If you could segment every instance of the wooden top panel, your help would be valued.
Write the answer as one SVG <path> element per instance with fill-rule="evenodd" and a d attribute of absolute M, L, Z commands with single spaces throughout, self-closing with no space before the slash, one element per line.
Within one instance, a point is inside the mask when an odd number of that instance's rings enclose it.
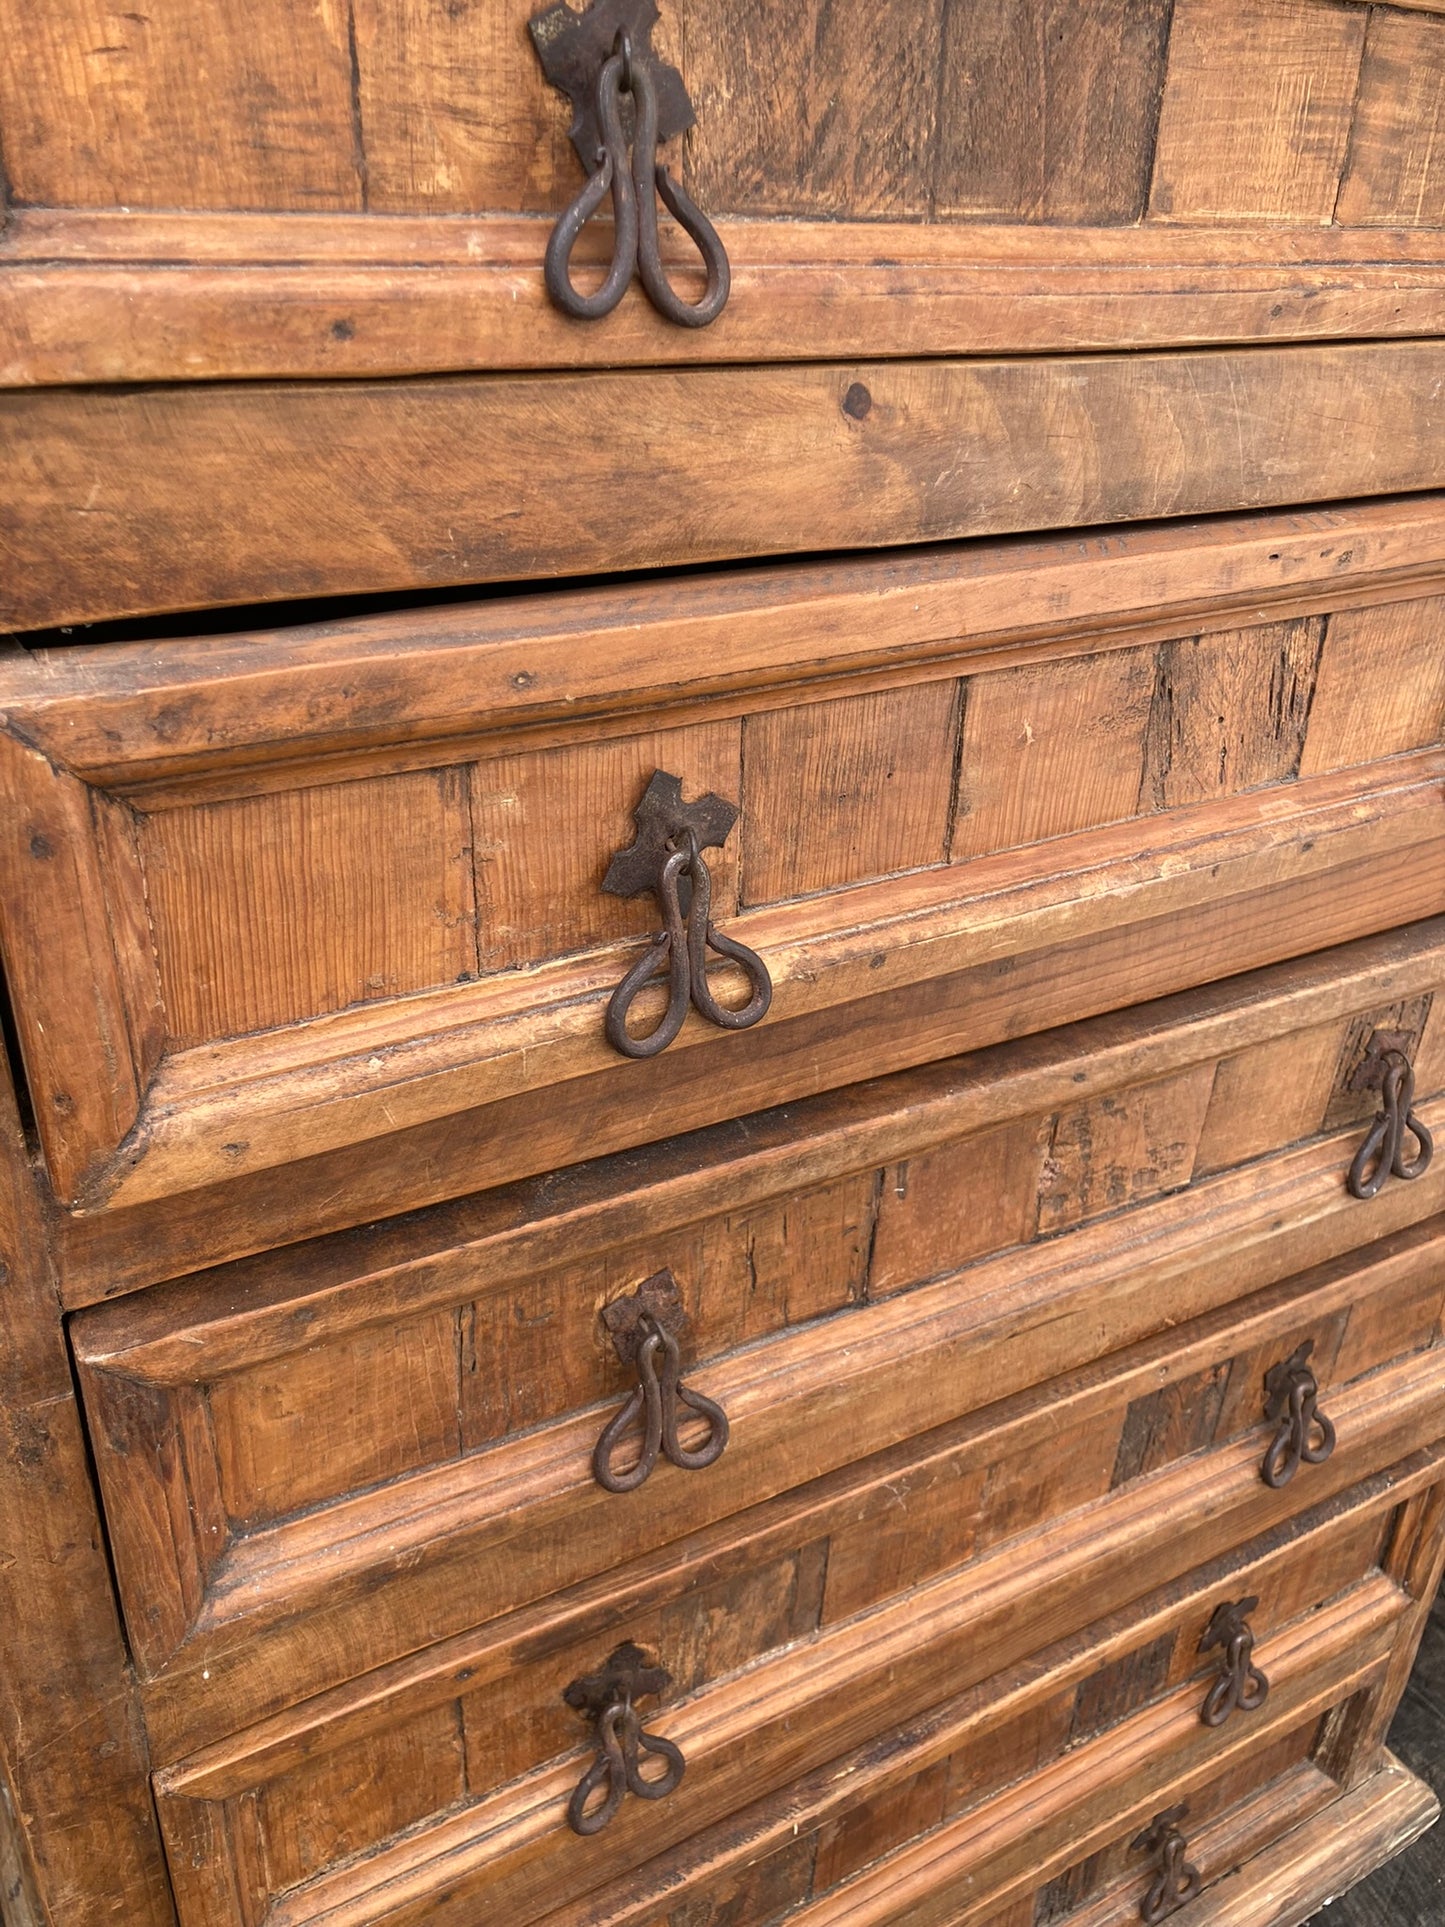
<path fill-rule="evenodd" d="M 109 13 L 92 0 L 0 5 L 0 109 L 12 206 L 7 228 L 0 175 L 0 384 L 379 374 L 550 366 L 1059 350 L 1432 331 L 1440 327 L 1439 229 L 1445 218 L 1445 149 L 1432 133 L 1445 109 L 1445 19 L 1436 0 L 1399 11 L 1328 0 L 1066 0 L 908 0 L 858 18 L 816 0 L 664 0 L 659 46 L 682 66 L 699 114 L 673 163 L 719 223 L 734 264 L 733 297 L 720 323 L 697 333 L 663 323 L 635 290 L 605 323 L 568 322 L 548 306 L 540 278 L 547 227 L 582 184 L 562 100 L 545 85 L 525 29 L 533 0 L 453 10 L 415 0 L 367 0 L 347 13 L 316 1 L 257 0 L 242 31 L 213 0 L 186 0 L 156 17 Z M 673 230 L 670 269 L 687 278 L 691 247 Z"/>

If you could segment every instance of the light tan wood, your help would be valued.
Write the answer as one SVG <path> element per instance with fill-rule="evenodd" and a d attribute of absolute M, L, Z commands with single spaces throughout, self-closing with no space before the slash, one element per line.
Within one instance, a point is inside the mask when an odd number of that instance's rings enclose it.
<path fill-rule="evenodd" d="M 1161 106 L 1150 209 L 1154 217 L 1176 221 L 1237 220 L 1327 223 L 1332 220 L 1354 107 L 1368 16 L 1356 7 L 1315 5 L 1313 0 L 1237 0 L 1226 8 L 1213 0 L 1180 0 L 1174 11 L 1170 36 L 1169 69 Z"/>
<path fill-rule="evenodd" d="M 1439 227 L 1445 220 L 1445 170 L 1438 155 L 1445 106 L 1445 26 L 1422 34 L 1408 15 L 1386 8 L 1370 15 L 1349 153 L 1337 205 L 1337 219 L 1352 225 L 1392 223 L 1397 220 Z"/>
<path fill-rule="evenodd" d="M 721 221 L 732 265 L 733 297 L 719 321 L 701 333 L 669 327 L 635 290 L 605 322 L 579 330 L 547 302 L 539 269 L 547 232 L 542 222 L 419 216 L 126 214 L 18 207 L 0 233 L 0 385 L 384 375 L 465 370 L 940 354 L 1047 352 L 1429 334 L 1445 309 L 1445 240 L 1427 228 L 1350 230 L 1152 229 Z"/>

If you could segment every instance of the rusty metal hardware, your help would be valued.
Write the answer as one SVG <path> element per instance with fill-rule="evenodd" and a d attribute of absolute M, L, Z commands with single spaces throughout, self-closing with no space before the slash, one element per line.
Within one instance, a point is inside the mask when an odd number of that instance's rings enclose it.
<path fill-rule="evenodd" d="M 687 1323 L 680 1292 L 669 1268 L 645 1280 L 635 1293 L 607 1304 L 601 1315 L 622 1363 L 636 1366 L 640 1383 L 600 1435 L 593 1453 L 593 1473 L 602 1488 L 618 1494 L 633 1491 L 643 1484 L 655 1468 L 660 1451 L 682 1470 L 701 1470 L 717 1462 L 728 1442 L 730 1426 L 723 1409 L 714 1401 L 680 1383 L 679 1335 Z M 622 1438 L 641 1416 L 643 1435 L 640 1456 L 627 1472 L 616 1472 L 612 1461 Z M 677 1432 L 684 1408 L 708 1420 L 709 1430 L 704 1444 L 694 1448 L 684 1447 Z"/>
<path fill-rule="evenodd" d="M 1319 1384 L 1307 1362 L 1314 1349 L 1313 1339 L 1303 1343 L 1288 1359 L 1275 1365 L 1265 1377 L 1265 1419 L 1278 1427 L 1263 1462 L 1262 1473 L 1265 1483 L 1276 1490 L 1291 1482 L 1301 1463 L 1320 1464 L 1330 1459 L 1336 1444 L 1335 1426 L 1317 1407 Z M 1318 1440 L 1311 1438 L 1317 1430 Z"/>
<path fill-rule="evenodd" d="M 574 112 L 570 135 L 588 179 L 554 229 L 545 255 L 545 281 L 551 299 L 566 313 L 578 319 L 599 319 L 617 307 L 635 271 L 658 312 L 679 325 L 697 328 L 716 320 L 730 292 L 730 266 L 716 229 L 656 155 L 658 145 L 691 128 L 696 117 L 680 73 L 653 52 L 650 34 L 659 17 L 655 0 L 593 0 L 580 14 L 560 0 L 528 22 L 534 48 L 548 80 L 571 100 Z M 670 285 L 661 261 L 657 206 L 659 198 L 697 246 L 707 272 L 705 291 L 695 304 L 683 300 Z M 571 278 L 571 256 L 583 228 L 610 195 L 613 209 L 613 252 L 606 278 L 591 295 L 579 292 Z"/>
<path fill-rule="evenodd" d="M 652 1664 L 636 1645 L 628 1641 L 615 1649 L 600 1672 L 573 1680 L 563 1692 L 565 1702 L 595 1722 L 598 1756 L 574 1789 L 567 1808 L 568 1825 L 579 1835 L 590 1836 L 605 1829 L 630 1791 L 644 1800 L 660 1800 L 677 1788 L 685 1773 L 685 1759 L 676 1744 L 644 1730 L 634 1701 L 662 1694 L 672 1682 L 668 1671 Z M 643 1755 L 665 1762 L 663 1771 L 652 1778 L 642 1775 Z M 598 1791 L 605 1788 L 604 1797 L 595 1807 L 590 1804 Z"/>
<path fill-rule="evenodd" d="M 626 898 L 653 891 L 661 907 L 665 927 L 615 989 L 606 1011 L 605 1034 L 614 1048 L 630 1058 L 650 1058 L 665 1049 L 679 1034 L 690 1002 L 705 1018 L 724 1029 L 751 1028 L 767 1014 L 773 987 L 763 960 L 750 948 L 718 932 L 710 922 L 711 878 L 701 852 L 723 844 L 740 814 L 736 806 L 711 792 L 690 805 L 683 802 L 680 779 L 664 771 L 655 771 L 634 813 L 635 842 L 614 855 L 602 883 L 603 891 Z M 734 1010 L 717 1002 L 708 984 L 706 949 L 741 965 L 753 992 L 748 1004 Z M 669 988 L 668 1007 L 656 1028 L 644 1038 L 631 1035 L 626 1024 L 632 1003 L 646 984 L 665 978 Z"/>
<path fill-rule="evenodd" d="M 1252 1712 L 1262 1708 L 1271 1689 L 1266 1675 L 1253 1663 L 1254 1635 L 1246 1620 L 1260 1605 L 1257 1596 L 1219 1605 L 1198 1645 L 1201 1655 L 1221 1648 L 1221 1673 L 1206 1695 L 1201 1713 L 1202 1723 L 1211 1728 L 1221 1727 L 1235 1711 Z"/>
<path fill-rule="evenodd" d="M 1140 1915 L 1146 1927 L 1153 1927 L 1176 1912 L 1200 1891 L 1203 1883 L 1199 1871 L 1186 1860 L 1187 1840 L 1180 1828 L 1189 1811 L 1187 1805 L 1180 1804 L 1156 1815 L 1147 1829 L 1132 1842 L 1132 1851 L 1153 1854 L 1158 1864 L 1157 1874 L 1141 1904 Z"/>
<path fill-rule="evenodd" d="M 1413 1111 L 1414 1071 L 1406 1053 L 1393 1042 L 1393 1033 L 1378 1033 L 1356 1079 L 1357 1087 L 1380 1089 L 1384 1108 L 1369 1130 L 1352 1163 L 1345 1183 L 1352 1196 L 1363 1201 L 1377 1196 L 1391 1174 L 1406 1181 L 1420 1177 L 1430 1165 L 1434 1148 L 1433 1135 Z M 1405 1141 L 1407 1134 L 1415 1139 L 1418 1154 L 1412 1159 L 1405 1158 Z"/>

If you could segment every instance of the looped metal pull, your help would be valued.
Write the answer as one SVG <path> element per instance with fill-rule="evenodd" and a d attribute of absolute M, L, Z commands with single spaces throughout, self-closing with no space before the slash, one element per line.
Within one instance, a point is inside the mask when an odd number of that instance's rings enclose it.
<path fill-rule="evenodd" d="M 579 319 L 602 318 L 618 305 L 631 279 L 638 255 L 639 217 L 637 190 L 629 164 L 621 113 L 621 90 L 624 68 L 624 57 L 618 52 L 604 64 L 597 82 L 597 113 L 602 139 L 596 151 L 596 167 L 554 228 L 545 255 L 545 278 L 551 298 L 567 313 Z M 614 237 L 611 265 L 602 285 L 590 295 L 580 293 L 571 280 L 570 257 L 585 225 L 610 193 L 613 201 Z"/>
<path fill-rule="evenodd" d="M 634 1703 L 637 1699 L 661 1694 L 672 1681 L 665 1669 L 650 1665 L 645 1654 L 629 1641 L 616 1648 L 600 1672 L 574 1680 L 564 1691 L 565 1703 L 589 1716 L 596 1724 L 597 1757 L 576 1785 L 567 1805 L 567 1822 L 577 1834 L 591 1837 L 608 1826 L 628 1792 L 651 1802 L 665 1797 L 680 1785 L 686 1765 L 682 1751 L 670 1740 L 645 1732 Z M 643 1757 L 664 1763 L 661 1773 L 643 1771 Z M 604 1791 L 600 1804 L 592 1805 L 597 1792 Z"/>
<path fill-rule="evenodd" d="M 644 1282 L 635 1293 L 610 1303 L 601 1314 L 620 1358 L 638 1369 L 639 1384 L 600 1435 L 593 1453 L 593 1474 L 603 1489 L 620 1494 L 639 1489 L 655 1468 L 660 1453 L 683 1470 L 701 1470 L 718 1461 L 731 1433 L 727 1416 L 716 1402 L 681 1384 L 678 1334 L 687 1323 L 680 1293 L 671 1270 L 663 1270 Z M 613 1462 L 620 1444 L 641 1417 L 643 1434 L 638 1458 L 626 1471 L 618 1471 Z M 708 1433 L 702 1444 L 689 1448 L 680 1439 L 679 1426 L 685 1410 L 707 1420 Z"/>
<path fill-rule="evenodd" d="M 1304 1342 L 1290 1358 L 1274 1366 L 1266 1376 L 1265 1419 L 1278 1427 L 1261 1467 L 1265 1483 L 1275 1490 L 1290 1484 L 1301 1463 L 1322 1464 L 1330 1458 L 1336 1445 L 1336 1428 L 1317 1407 L 1319 1384 L 1307 1362 L 1315 1347 L 1312 1340 Z"/>
<path fill-rule="evenodd" d="M 1345 1183 L 1352 1196 L 1363 1201 L 1376 1197 L 1391 1174 L 1406 1181 L 1421 1177 L 1432 1161 L 1434 1145 L 1433 1135 L 1413 1111 L 1415 1084 L 1413 1068 L 1403 1050 L 1392 1048 L 1378 1054 L 1378 1069 L 1384 1109 L 1370 1129 L 1352 1163 Z M 1405 1155 L 1406 1134 L 1415 1140 L 1417 1154 L 1410 1160 Z"/>
<path fill-rule="evenodd" d="M 1210 1687 L 1201 1710 L 1203 1724 L 1213 1729 L 1223 1725 L 1235 1711 L 1252 1712 L 1262 1708 L 1271 1689 L 1266 1675 L 1253 1663 L 1254 1635 L 1246 1620 L 1260 1605 L 1257 1596 L 1218 1606 L 1198 1646 L 1201 1655 L 1217 1648 L 1222 1649 L 1220 1677 Z"/>
<path fill-rule="evenodd" d="M 1140 1915 L 1146 1927 L 1153 1927 L 1179 1910 L 1202 1889 L 1202 1875 L 1186 1860 L 1187 1840 L 1179 1827 L 1188 1814 L 1188 1806 L 1181 1804 L 1156 1815 L 1147 1829 L 1132 1842 L 1132 1851 L 1152 1853 L 1158 1864 L 1158 1871 L 1141 1904 Z"/>
<path fill-rule="evenodd" d="M 580 15 L 560 0 L 529 22 L 534 45 L 548 79 L 571 98 L 574 110 L 571 137 L 588 175 L 587 183 L 557 224 L 545 255 L 545 280 L 551 298 L 566 313 L 580 319 L 599 319 L 616 308 L 635 270 L 657 311 L 678 325 L 697 328 L 715 321 L 730 295 L 730 268 L 723 245 L 711 222 L 657 157 L 658 145 L 690 128 L 696 117 L 679 72 L 652 52 L 651 31 L 658 17 L 656 0 L 594 0 Z M 570 257 L 583 227 L 611 192 L 614 203 L 614 239 L 611 265 L 604 283 L 591 295 L 581 295 L 571 280 Z M 686 302 L 670 285 L 661 258 L 657 202 L 659 198 L 698 248 L 706 273 L 706 287 L 697 302 Z M 631 107 L 631 154 L 624 125 L 624 102 Z"/>
<path fill-rule="evenodd" d="M 626 897 L 653 891 L 663 911 L 664 929 L 617 986 L 608 1004 L 604 1027 L 608 1042 L 624 1056 L 650 1058 L 668 1047 L 681 1030 L 689 1002 L 709 1021 L 728 1030 L 748 1029 L 762 1020 L 771 1005 L 772 985 L 764 960 L 746 945 L 717 931 L 711 920 L 712 879 L 701 853 L 706 847 L 721 847 L 737 818 L 737 807 L 711 792 L 692 804 L 683 804 L 680 778 L 656 771 L 634 813 L 637 832 L 633 843 L 613 857 L 602 885 L 605 892 Z M 708 978 L 707 950 L 742 967 L 752 995 L 737 1009 L 719 1002 Z M 668 984 L 668 1006 L 654 1030 L 640 1037 L 629 1030 L 628 1018 L 635 1000 L 646 985 L 665 977 Z"/>

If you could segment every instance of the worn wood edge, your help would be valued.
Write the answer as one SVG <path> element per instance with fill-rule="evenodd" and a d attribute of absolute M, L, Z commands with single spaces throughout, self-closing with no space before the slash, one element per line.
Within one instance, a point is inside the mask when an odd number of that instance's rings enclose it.
<path fill-rule="evenodd" d="M 1357 596 L 1389 600 L 1428 593 L 1445 577 L 1445 494 L 1306 511 L 1255 514 L 1057 537 L 1004 537 L 830 564 L 796 563 L 651 584 L 502 596 L 466 604 L 219 637 L 47 648 L 0 657 L 0 719 L 16 739 L 85 781 L 131 790 L 147 810 L 196 794 L 199 772 L 229 770 L 237 794 L 261 764 L 279 763 L 287 780 L 335 781 L 341 757 L 387 760 L 452 759 L 466 744 L 561 721 L 570 735 L 594 718 L 758 694 L 868 673 L 979 671 L 1136 640 L 1138 631 L 1233 625 L 1346 606 Z"/>
<path fill-rule="evenodd" d="M 0 1768 L 10 1836 L 23 1888 L 30 1885 L 43 1927 L 172 1927 L 174 1915 L 148 1776 L 149 1763 L 134 1674 L 123 1638 L 38 1201 L 7 1069 L 0 1057 L 0 1385 L 5 1411 L 5 1463 L 0 1488 L 0 1602 L 6 1628 L 6 1663 L 0 1670 Z"/>
<path fill-rule="evenodd" d="M 1041 1376 L 1086 1371 L 1097 1352 L 1098 1301 L 1110 1291 L 1123 1347 L 1146 1342 L 1158 1331 L 1159 1304 L 1172 1286 L 1171 1322 L 1211 1313 L 1288 1278 L 1299 1262 L 1285 1219 L 1289 1196 L 1268 1192 L 1257 1222 L 1239 1238 L 1248 1282 L 1213 1252 L 1196 1215 L 1194 1245 L 1162 1211 L 1119 1254 L 1081 1236 L 1036 1277 L 1018 1256 L 884 1302 L 868 1320 L 838 1318 L 750 1349 L 696 1380 L 730 1412 L 734 1436 L 727 1480 L 692 1496 L 669 1483 L 634 1533 L 639 1554 L 738 1514 L 776 1494 L 779 1458 L 786 1458 L 791 1489 L 1037 1387 Z M 165 1649 L 148 1633 L 141 1643 L 147 1672 L 167 1674 L 170 1693 L 218 1666 L 220 1655 L 300 1611 L 364 1601 L 387 1574 L 426 1589 L 457 1564 L 506 1554 L 609 1506 L 589 1477 L 597 1417 L 581 1413 L 469 1461 L 422 1470 L 360 1497 L 349 1497 L 241 1539 L 220 1553 L 200 1609 L 178 1646 Z M 1364 1433 L 1386 1382 L 1406 1405 L 1419 1396 L 1417 1381 L 1439 1397 L 1443 1359 L 1427 1351 L 1339 1392 L 1334 1402 Z M 903 1414 L 881 1414 L 871 1427 L 858 1420 L 870 1391 L 925 1361 L 938 1384 Z M 556 1585 L 584 1582 L 595 1572 L 584 1550 L 567 1567 L 556 1561 Z M 482 1587 L 473 1583 L 474 1608 L 480 1619 L 511 1609 L 504 1595 L 484 1604 Z M 93 1375 L 94 1397 L 126 1388 Z M 1046 1326 L 1052 1350 L 1041 1363 L 1036 1335 Z M 1419 1249 L 1405 1249 L 1402 1269 L 1422 1261 Z M 780 1357 L 787 1360 L 788 1377 L 778 1384 Z"/>
<path fill-rule="evenodd" d="M 823 1529 L 867 1491 L 886 1486 L 904 1464 L 920 1467 L 941 1456 L 979 1463 L 997 1447 L 1023 1442 L 1045 1391 L 1036 1386 L 961 1424 L 949 1425 L 789 1494 L 785 1493 L 561 1595 L 544 1598 L 356 1677 L 189 1750 L 156 1776 L 161 1791 L 199 1800 L 229 1797 L 381 1726 L 411 1717 L 456 1694 L 458 1678 L 472 1691 L 509 1672 L 539 1639 L 549 1647 L 570 1640 L 611 1586 L 640 1611 L 678 1587 L 699 1564 L 716 1559 L 724 1543 L 761 1557 L 791 1531 Z M 1331 1494 L 1277 1519 L 1187 1571 L 1149 1579 L 1143 1591 L 1161 1617 L 1177 1609 L 1177 1594 L 1219 1583 L 1246 1564 L 1292 1559 L 1307 1541 L 1327 1539 L 1349 1522 L 1380 1511 L 1382 1516 L 1438 1482 L 1445 1459 L 1444 1443 L 1422 1449 Z M 1086 1539 L 1056 1514 L 1044 1535 L 1031 1528 L 968 1562 L 984 1596 L 994 1582 L 1009 1581 L 1022 1536 L 1029 1560 L 1083 1557 Z M 1128 1346 L 1124 1365 L 1072 1374 L 1065 1383 L 1069 1414 L 1082 1416 L 1120 1395 L 1166 1353 L 1163 1342 Z M 1138 1601 L 1120 1601 L 1096 1614 L 1088 1626 L 1130 1644 L 1140 1624 Z M 1120 1520 L 1120 1543 L 1150 1508 L 1137 1486 L 1102 1500 Z M 1171 1480 L 1187 1502 L 1199 1494 L 1178 1460 L 1150 1476 L 1152 1493 Z M 892 1755 L 872 1764 L 887 1779 L 894 1770 Z M 1076 1637 L 1080 1629 L 1070 1624 L 1050 1638 Z M 786 1832 L 798 1816 L 795 1811 L 777 1823 Z"/>
<path fill-rule="evenodd" d="M 873 1081 L 863 1107 L 852 1092 L 833 1093 L 571 1169 L 567 1202 L 525 1180 L 425 1213 L 413 1226 L 397 1221 L 219 1267 L 83 1314 L 72 1323 L 72 1341 L 82 1362 L 165 1382 L 184 1377 L 203 1355 L 209 1372 L 222 1373 L 331 1338 L 504 1290 L 524 1277 L 705 1218 L 722 1196 L 735 1211 L 1048 1109 L 1112 1092 L 1343 1017 L 1364 1004 L 1390 1002 L 1435 988 L 1445 965 L 1445 917 L 1272 969 L 1266 996 L 1258 973 Z M 456 1217 L 475 1210 L 485 1219 L 459 1228 Z"/>
<path fill-rule="evenodd" d="M 1445 246 L 1439 233 L 1417 228 L 1186 228 L 1158 222 L 1122 229 L 735 219 L 718 224 L 732 261 L 733 294 L 722 318 L 705 332 L 669 328 L 635 288 L 606 322 L 579 325 L 554 310 L 540 273 L 551 218 L 375 215 L 138 214 L 16 208 L 0 238 L 0 387 L 261 378 L 345 378 L 475 370 L 801 360 L 862 353 L 875 356 L 1047 351 L 1374 337 L 1431 332 L 1445 321 Z M 681 243 L 669 252 L 684 270 L 692 265 Z"/>
<path fill-rule="evenodd" d="M 1281 1634 L 1270 1650 L 1277 1684 L 1264 1712 L 1245 1733 L 1201 1735 L 1197 1686 L 1181 1689 L 939 1832 L 925 1843 L 934 1851 L 966 1831 L 970 1844 L 998 1827 L 1000 1814 L 1013 1813 L 1017 1827 L 1032 1831 L 1052 1795 L 1061 1808 L 1072 1805 L 1074 1788 L 1126 1785 L 1134 1802 L 1154 1799 L 1153 1779 L 1178 1770 L 1180 1755 L 1195 1755 L 1196 1775 L 1218 1775 L 1240 1753 L 1303 1721 L 1373 1673 L 1386 1655 L 1401 1601 L 1390 1581 L 1369 1581 Z M 495 1880 L 509 1858 L 532 1852 L 557 1829 L 574 1769 L 544 1769 L 503 1795 L 375 1856 L 363 1866 L 323 1877 L 278 1902 L 273 1918 L 276 1927 L 324 1919 L 329 1927 L 360 1927 L 382 1918 L 399 1926 L 427 1918 L 441 1874 L 452 1909 L 476 1883 Z M 747 1688 L 760 1685 L 761 1667 L 740 1692 L 705 1694 L 660 1716 L 656 1726 L 690 1755 L 743 1746 L 759 1715 Z M 827 1911 L 856 1905 L 866 1877 L 836 1891 Z M 846 1689 L 845 1677 L 831 1670 L 818 1687 L 829 1694 Z M 860 1640 L 859 1665 L 866 1670 L 878 1659 L 865 1634 Z M 792 1701 L 798 1695 L 796 1679 L 780 1680 L 773 1697 Z M 829 1917 L 816 1904 L 793 1916 L 812 1925 Z M 815 1664 L 816 1649 L 795 1655 L 790 1670 Z M 894 1866 L 884 1877 L 891 1888 Z"/>
<path fill-rule="evenodd" d="M 1305 1822 L 1246 1865 L 1226 1876 L 1175 1916 L 1180 1927 L 1291 1927 L 1300 1927 L 1318 1911 L 1418 1840 L 1439 1819 L 1440 1803 L 1431 1789 L 1388 1751 L 1376 1771 L 1359 1786 L 1340 1795 L 1325 1812 Z"/>
<path fill-rule="evenodd" d="M 1327 872 L 1382 850 L 1432 846 L 1440 837 L 1439 792 L 1445 753 L 1434 750 L 1330 777 L 1310 778 L 1177 813 L 1054 839 L 1050 875 L 1037 876 L 1039 845 L 738 916 L 729 931 L 762 954 L 774 984 L 774 1025 L 1132 920 Z M 491 980 L 353 1010 L 231 1043 L 198 1047 L 161 1061 L 135 1127 L 72 1202 L 91 1212 L 148 1203 L 573 1078 L 616 1070 L 618 1061 L 601 1034 L 600 1010 L 637 949 L 631 944 Z M 719 1032 L 686 1024 L 672 1051 L 718 1047 Z M 1152 829 L 1156 841 L 1141 853 L 1139 840 Z"/>

